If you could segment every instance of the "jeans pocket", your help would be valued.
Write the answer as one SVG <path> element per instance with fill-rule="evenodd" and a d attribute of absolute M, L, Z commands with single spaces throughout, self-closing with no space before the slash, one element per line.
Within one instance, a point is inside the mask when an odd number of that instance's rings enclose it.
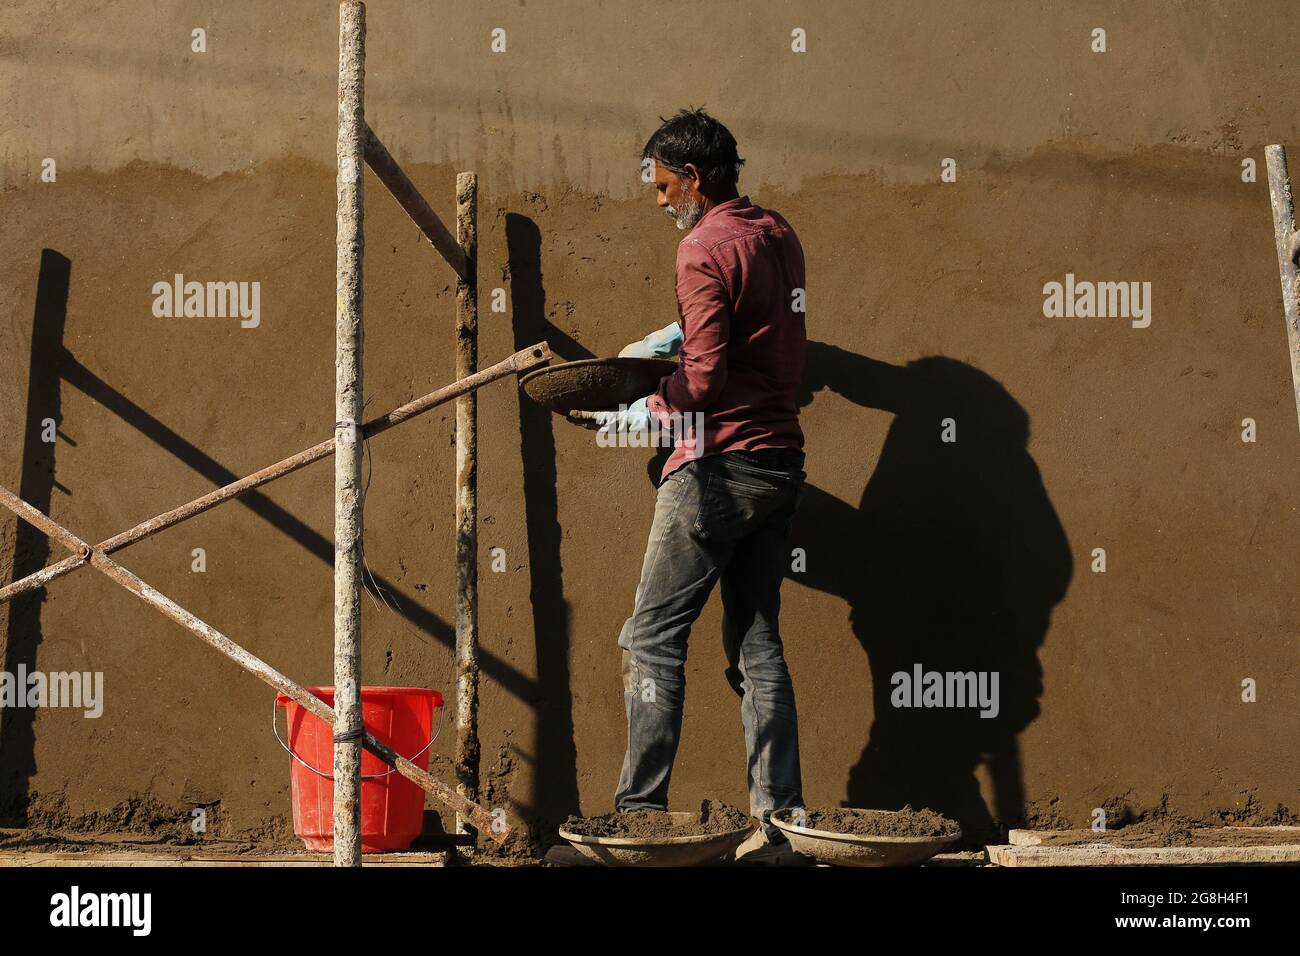
<path fill-rule="evenodd" d="M 748 458 L 739 457 L 745 453 L 737 453 L 726 462 L 726 469 L 736 477 L 751 477 L 779 486 L 786 486 L 805 480 L 806 474 L 801 470 L 794 467 L 773 468 Z"/>
<path fill-rule="evenodd" d="M 781 496 L 781 490 L 757 480 L 741 480 L 716 473 L 708 475 L 701 497 L 700 505 L 693 527 L 695 535 L 702 540 L 719 542 L 743 537 L 767 516 Z"/>

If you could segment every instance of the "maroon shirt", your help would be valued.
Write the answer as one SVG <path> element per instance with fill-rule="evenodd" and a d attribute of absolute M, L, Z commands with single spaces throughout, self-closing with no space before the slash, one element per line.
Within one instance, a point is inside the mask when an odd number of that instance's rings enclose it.
<path fill-rule="evenodd" d="M 664 379 L 646 404 L 651 413 L 704 413 L 704 455 L 772 447 L 802 449 L 803 435 L 798 422 L 797 392 L 803 369 L 806 343 L 804 314 L 805 264 L 801 244 L 791 227 L 778 213 L 752 205 L 745 196 L 722 203 L 707 211 L 677 249 L 676 292 L 683 335 L 679 370 Z M 695 456 L 691 448 L 678 444 L 666 463 L 660 481 Z"/>

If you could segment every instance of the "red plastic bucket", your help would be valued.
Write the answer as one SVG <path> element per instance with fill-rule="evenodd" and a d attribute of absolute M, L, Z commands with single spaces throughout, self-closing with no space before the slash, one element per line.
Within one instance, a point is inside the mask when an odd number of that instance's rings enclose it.
<path fill-rule="evenodd" d="M 310 851 L 333 852 L 333 728 L 283 694 L 278 694 L 275 705 L 285 709 L 288 728 L 287 748 L 291 755 L 291 783 L 294 830 Z M 425 791 L 367 751 L 362 752 L 361 815 L 362 851 L 371 853 L 407 849 L 422 830 Z M 362 687 L 361 692 L 363 721 L 367 732 L 427 771 L 429 744 L 433 738 L 434 710 L 442 707 L 442 695 L 434 690 L 399 687 Z M 307 691 L 333 707 L 334 687 L 313 687 Z"/>

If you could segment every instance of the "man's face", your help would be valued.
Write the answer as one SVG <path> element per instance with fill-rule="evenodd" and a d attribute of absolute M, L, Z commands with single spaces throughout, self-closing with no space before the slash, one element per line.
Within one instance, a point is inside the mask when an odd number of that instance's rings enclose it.
<path fill-rule="evenodd" d="M 675 219 L 678 229 L 685 230 L 693 228 L 702 215 L 702 203 L 696 187 L 696 182 L 690 175 L 680 176 L 656 161 L 655 166 L 656 203 L 668 215 Z"/>

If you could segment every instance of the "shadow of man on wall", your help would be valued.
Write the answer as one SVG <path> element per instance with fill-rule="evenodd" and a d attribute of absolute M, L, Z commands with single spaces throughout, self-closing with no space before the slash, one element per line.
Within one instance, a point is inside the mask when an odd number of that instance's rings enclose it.
<path fill-rule="evenodd" d="M 539 852 L 553 841 L 557 827 L 567 815 L 579 812 L 578 776 L 569 657 L 572 642 L 570 604 L 564 588 L 562 552 L 563 530 L 559 522 L 558 481 L 553 415 L 549 410 L 522 397 L 519 403 L 520 452 L 523 464 L 523 498 L 528 546 L 529 592 L 536 649 L 536 689 L 528 700 L 536 715 L 532 796 L 515 798 L 518 812 L 532 823 L 533 848 Z M 542 268 L 542 237 L 538 225 L 526 215 L 507 213 L 505 221 L 514 340 L 518 350 L 545 339 L 558 357 L 567 361 L 594 356 L 548 319 Z"/>
<path fill-rule="evenodd" d="M 897 367 L 822 343 L 810 342 L 801 405 L 827 389 L 857 404 L 895 415 L 877 459 L 850 434 L 824 434 L 809 442 L 809 459 L 860 454 L 849 465 L 871 475 L 856 507 L 810 485 L 796 519 L 791 547 L 806 549 L 807 570 L 790 574 L 793 581 L 841 597 L 850 605 L 851 629 L 868 657 L 875 717 L 861 756 L 848 774 L 846 806 L 885 809 L 930 807 L 959 821 L 966 840 L 984 840 L 1024 816 L 1024 790 L 1018 736 L 1037 716 L 1043 687 L 1038 651 L 1045 639 L 1053 607 L 1063 599 L 1074 569 L 1068 541 L 1028 449 L 1029 415 L 996 380 L 970 365 L 946 357 L 926 357 Z M 922 689 L 905 687 L 897 674 L 912 680 L 919 665 L 922 672 L 983 674 L 990 693 L 997 673 L 997 693 L 986 706 L 915 706 Z M 984 766 L 993 791 L 989 806 L 982 796 L 976 770 Z"/>

